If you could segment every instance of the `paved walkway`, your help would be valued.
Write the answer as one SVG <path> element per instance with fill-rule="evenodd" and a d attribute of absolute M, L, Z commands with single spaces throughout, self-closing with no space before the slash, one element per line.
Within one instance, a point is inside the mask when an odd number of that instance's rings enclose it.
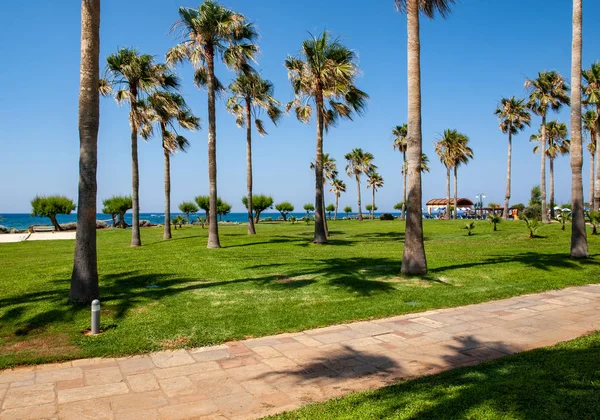
<path fill-rule="evenodd" d="M 554 344 L 600 329 L 600 285 L 591 285 L 451 309 L 438 310 L 366 322 L 359 322 L 296 333 L 253 339 L 210 347 L 115 359 L 87 359 L 64 363 L 22 368 L 0 372 L 0 419 L 50 418 L 71 419 L 181 419 L 185 418 L 214 419 L 256 418 L 296 408 L 311 402 L 321 401 L 359 390 L 378 388 L 397 381 L 497 358 L 511 353 Z"/>

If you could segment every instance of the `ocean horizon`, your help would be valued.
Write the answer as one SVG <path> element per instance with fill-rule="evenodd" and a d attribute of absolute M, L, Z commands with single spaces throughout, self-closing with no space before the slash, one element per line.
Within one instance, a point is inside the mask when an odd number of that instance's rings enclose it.
<path fill-rule="evenodd" d="M 45 217 L 36 217 L 26 213 L 0 213 L 0 225 L 10 229 L 24 230 L 33 225 L 51 225 L 50 219 Z M 140 213 L 140 220 L 147 220 L 154 224 L 162 224 L 164 220 L 164 213 L 158 212 L 148 212 L 146 213 Z M 247 221 L 247 213 L 243 212 L 231 213 L 222 217 L 222 221 L 235 222 L 242 223 Z M 57 215 L 57 220 L 59 224 L 73 223 L 77 221 L 77 213 L 74 212 L 68 215 Z M 281 216 L 279 212 L 262 212 L 261 219 L 270 218 L 275 221 Z M 111 225 L 112 221 L 111 216 L 101 213 L 97 213 L 95 220 L 104 221 Z M 200 217 L 204 217 L 204 213 L 201 212 L 190 215 L 191 221 L 195 221 Z M 301 219 L 307 212 L 296 212 L 289 214 Z M 132 216 L 129 212 L 125 214 L 125 222 L 131 225 Z M 346 217 L 346 213 L 338 211 L 338 218 Z M 171 218 L 182 214 L 185 218 L 185 214 L 178 212 L 173 212 Z M 390 212 L 395 216 L 399 216 L 401 212 Z M 375 212 L 376 217 L 380 216 L 384 212 Z M 355 216 L 358 214 L 353 212 L 349 216 Z M 368 212 L 363 212 L 363 216 L 368 216 Z M 311 217 L 315 214 L 311 211 L 310 215 Z"/>

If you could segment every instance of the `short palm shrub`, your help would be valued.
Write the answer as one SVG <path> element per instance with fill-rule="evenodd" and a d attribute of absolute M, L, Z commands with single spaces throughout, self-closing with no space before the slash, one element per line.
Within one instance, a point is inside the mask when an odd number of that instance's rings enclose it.
<path fill-rule="evenodd" d="M 288 220 L 293 224 L 295 224 L 296 220 L 297 222 L 297 217 L 292 215 L 293 216 L 290 216 Z"/>
<path fill-rule="evenodd" d="M 497 224 L 501 223 L 502 219 L 499 215 L 493 214 L 488 214 L 488 220 L 493 226 L 493 231 L 497 231 Z"/>
<path fill-rule="evenodd" d="M 471 221 L 466 223 L 464 229 L 468 230 L 467 231 L 468 236 L 471 236 L 472 234 L 472 232 L 475 227 L 475 222 L 473 221 Z"/>
<path fill-rule="evenodd" d="M 597 235 L 598 233 L 598 228 L 600 225 L 600 213 L 598 212 L 592 211 L 587 214 L 587 216 L 589 221 L 592 225 L 592 235 Z"/>
<path fill-rule="evenodd" d="M 186 218 L 181 215 L 178 215 L 171 219 L 171 223 L 174 227 L 176 231 L 177 227 L 181 228 L 183 224 L 187 223 L 186 222 Z"/>
<path fill-rule="evenodd" d="M 558 210 L 556 215 L 556 219 L 561 223 L 561 230 L 565 231 L 566 222 L 570 219 L 571 215 L 570 209 L 564 208 L 562 210 Z"/>
<path fill-rule="evenodd" d="M 388 213 L 384 213 L 378 218 L 381 220 L 394 220 L 394 216 L 392 214 Z"/>
<path fill-rule="evenodd" d="M 203 229 L 204 229 L 204 228 L 206 224 L 206 218 L 204 217 L 198 217 L 197 223 L 198 222 L 200 224 Z"/>
<path fill-rule="evenodd" d="M 540 223 L 538 219 L 530 219 L 526 217 L 524 217 L 524 221 L 529 231 L 529 238 L 533 239 L 534 238 L 536 237 L 537 230 L 539 229 L 540 225 Z"/>

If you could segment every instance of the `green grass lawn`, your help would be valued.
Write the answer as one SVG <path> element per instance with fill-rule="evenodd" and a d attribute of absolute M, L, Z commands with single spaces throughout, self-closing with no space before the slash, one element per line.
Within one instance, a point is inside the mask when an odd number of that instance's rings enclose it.
<path fill-rule="evenodd" d="M 507 357 L 474 367 L 457 369 L 443 373 L 400 383 L 374 391 L 358 393 L 324 403 L 312 405 L 275 417 L 280 420 L 301 419 L 346 419 L 350 420 L 371 419 L 511 419 L 600 419 L 600 332 L 595 334 L 557 345 Z"/>
<path fill-rule="evenodd" d="M 361 223 L 354 221 L 330 222 L 331 244 L 322 247 L 311 244 L 313 226 L 302 224 L 258 224 L 258 236 L 248 237 L 245 226 L 225 226 L 220 229 L 223 249 L 206 250 L 207 230 L 191 226 L 175 231 L 173 240 L 163 242 L 161 228 L 142 228 L 143 248 L 129 248 L 130 231 L 115 230 L 99 231 L 98 240 L 103 335 L 90 337 L 81 334 L 89 325 L 89 309 L 70 305 L 67 301 L 74 246 L 74 241 L 29 242 L 0 245 L 0 368 L 21 364 L 95 356 L 116 356 L 169 348 L 198 346 L 286 331 L 296 331 L 354 320 L 375 318 L 436 308 L 461 305 L 573 285 L 600 282 L 600 237 L 588 236 L 592 257 L 582 262 L 568 259 L 570 231 L 561 231 L 558 224 L 542 227 L 539 233 L 544 238 L 528 239 L 524 222 L 504 222 L 495 233 L 487 222 L 478 222 L 473 236 L 468 237 L 461 221 L 425 221 L 426 247 L 430 272 L 426 278 L 402 278 L 400 274 L 404 222 L 374 220 Z"/>

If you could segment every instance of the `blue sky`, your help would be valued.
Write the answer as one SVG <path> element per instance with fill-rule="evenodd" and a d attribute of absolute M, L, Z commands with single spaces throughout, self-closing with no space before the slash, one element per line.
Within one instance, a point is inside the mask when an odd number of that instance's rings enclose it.
<path fill-rule="evenodd" d="M 478 192 L 485 192 L 488 201 L 503 202 L 506 174 L 506 138 L 500 131 L 493 112 L 501 96 L 525 96 L 523 81 L 541 70 L 558 70 L 570 81 L 571 2 L 564 0 L 491 2 L 478 0 L 461 0 L 448 18 L 422 22 L 423 146 L 431 161 L 431 172 L 423 178 L 424 200 L 445 195 L 445 170 L 433 152 L 433 143 L 446 128 L 455 128 L 469 136 L 476 159 L 459 170 L 459 195 L 473 199 Z M 0 19 L 1 90 L 0 111 L 1 124 L 0 212 L 29 212 L 33 195 L 60 193 L 76 199 L 78 172 L 77 99 L 79 78 L 80 7 L 78 2 L 12 2 L 3 4 Z M 295 54 L 309 32 L 331 31 L 333 35 L 341 35 L 344 43 L 358 52 L 362 74 L 357 85 L 371 96 L 366 115 L 332 129 L 325 139 L 325 150 L 336 158 L 349 190 L 340 200 L 340 206 L 351 205 L 356 210 L 355 182 L 343 174 L 343 155 L 356 146 L 373 153 L 386 184 L 377 195 L 379 210 L 389 211 L 401 198 L 400 153 L 392 151 L 391 128 L 406 121 L 406 17 L 395 12 L 392 0 L 384 0 L 362 3 L 337 0 L 305 0 L 299 3 L 277 0 L 222 0 L 223 4 L 246 15 L 259 28 L 261 53 L 258 66 L 274 84 L 276 97 L 284 103 L 294 98 L 282 62 L 288 54 Z M 269 136 L 253 138 L 255 193 L 272 194 L 276 202 L 290 200 L 299 211 L 304 203 L 314 201 L 314 183 L 309 164 L 315 153 L 315 128 L 287 115 L 276 128 L 268 124 Z M 101 61 L 121 47 L 133 47 L 162 61 L 165 53 L 176 42 L 168 32 L 180 6 L 198 7 L 198 0 L 103 0 L 101 20 Z M 112 98 L 102 98 L 99 140 L 98 202 L 112 194 L 130 194 L 130 146 L 127 107 L 118 107 Z M 188 153 L 175 154 L 172 164 L 172 201 L 175 212 L 178 203 L 208 192 L 207 166 L 206 93 L 193 87 L 189 65 L 177 68 L 183 80 L 183 93 L 194 112 L 203 119 L 203 131 L 186 134 L 191 143 Z M 240 200 L 245 191 L 245 135 L 220 101 L 217 106 L 218 195 L 233 205 L 233 211 L 243 211 Z M 141 211 L 163 211 L 163 164 L 159 138 L 140 143 Z M 529 136 L 538 130 L 539 117 L 534 117 L 532 127 L 514 139 L 513 160 L 513 203 L 528 201 L 530 187 L 539 182 L 539 156 L 533 155 Z M 584 68 L 600 58 L 596 47 L 600 29 L 591 18 L 600 14 L 600 1 L 584 1 Z M 556 161 L 556 202 L 570 201 L 570 168 L 567 156 Z M 587 150 L 584 156 L 584 191 L 587 199 L 589 171 Z M 220 65 L 216 73 L 227 84 L 234 76 Z M 567 109 L 549 117 L 569 122 Z M 370 196 L 370 190 L 363 188 L 363 202 Z M 328 192 L 327 202 L 333 202 L 333 196 Z"/>

